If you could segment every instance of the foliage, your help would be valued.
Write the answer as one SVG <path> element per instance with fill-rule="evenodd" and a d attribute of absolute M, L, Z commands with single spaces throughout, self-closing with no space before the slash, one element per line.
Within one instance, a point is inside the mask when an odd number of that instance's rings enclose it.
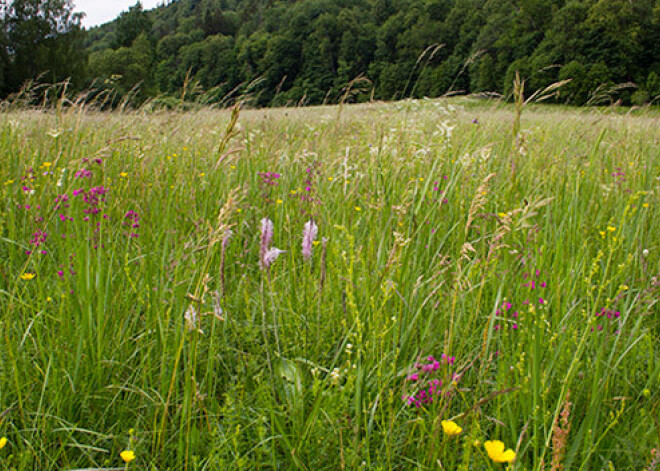
<path fill-rule="evenodd" d="M 86 57 L 82 50 L 83 34 L 80 24 L 81 14 L 73 12 L 73 0 L 14 0 L 7 4 L 0 5 L 0 25 L 2 29 L 0 36 L 0 93 L 5 95 L 9 92 L 16 91 L 23 86 L 25 81 L 34 79 L 40 75 L 45 75 L 48 81 L 55 82 L 71 78 L 74 86 L 79 90 L 85 85 L 85 67 Z"/>
<path fill-rule="evenodd" d="M 650 73 L 660 74 L 660 0 L 497 0 L 310 0 L 300 1 L 240 0 L 177 0 L 145 12 L 139 2 L 110 23 L 87 31 L 86 45 L 90 56 L 88 71 L 66 69 L 77 83 L 121 75 L 123 79 L 115 92 L 122 96 L 138 85 L 142 90 L 135 95 L 141 100 L 160 95 L 181 96 L 183 88 L 192 81 L 201 88 L 214 91 L 217 101 L 226 101 L 222 94 L 251 89 L 254 104 L 260 106 L 339 102 L 348 83 L 361 76 L 370 82 L 374 92 L 355 95 L 356 100 L 441 96 L 447 93 L 493 92 L 510 96 L 513 78 L 518 71 L 530 96 L 563 78 L 574 80 L 568 90 L 555 94 L 551 100 L 576 104 L 630 103 L 631 91 L 636 88 L 652 97 L 657 95 L 648 86 Z M 98 69 L 99 57 L 111 58 L 110 52 L 132 47 L 135 40 L 143 34 L 151 43 L 151 58 L 127 74 L 125 62 L 119 59 L 114 67 Z M 48 65 L 40 62 L 24 73 L 36 74 Z M 6 91 L 19 86 L 13 82 Z M 120 59 L 128 56 L 124 49 Z"/>

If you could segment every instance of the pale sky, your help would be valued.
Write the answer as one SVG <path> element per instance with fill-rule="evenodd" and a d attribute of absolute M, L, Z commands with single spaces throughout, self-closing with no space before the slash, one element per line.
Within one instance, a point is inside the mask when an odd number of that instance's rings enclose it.
<path fill-rule="evenodd" d="M 138 0 L 73 0 L 76 6 L 75 11 L 87 13 L 82 22 L 84 26 L 88 28 L 94 26 L 110 21 L 116 18 L 122 11 L 126 11 L 131 6 L 135 4 Z M 163 0 L 141 0 L 144 9 L 150 9 L 160 4 L 164 3 Z"/>

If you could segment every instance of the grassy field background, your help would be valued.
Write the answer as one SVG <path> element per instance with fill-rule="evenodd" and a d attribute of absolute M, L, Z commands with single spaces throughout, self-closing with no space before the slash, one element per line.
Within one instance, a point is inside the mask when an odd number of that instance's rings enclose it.
<path fill-rule="evenodd" d="M 0 116 L 0 435 L 8 440 L 0 452 L 0 469 L 47 470 L 90 468 L 211 470 L 216 469 L 462 469 L 560 470 L 655 469 L 660 462 L 658 299 L 660 288 L 660 114 L 648 110 L 576 109 L 530 105 L 523 110 L 518 133 L 514 135 L 515 107 L 459 98 L 317 108 L 256 110 L 228 111 L 98 113 L 77 108 L 6 112 Z M 496 464 L 483 449 L 486 440 L 500 440 L 517 455 L 511 464 Z M 285 251 L 267 267 L 263 262 L 263 219 L 273 221 L 273 246 Z M 303 228 L 312 219 L 318 230 L 309 259 L 302 255 Z M 443 432 L 442 421 L 451 419 L 463 430 L 452 437 Z M 119 452 L 133 450 L 136 459 L 125 464 Z"/>

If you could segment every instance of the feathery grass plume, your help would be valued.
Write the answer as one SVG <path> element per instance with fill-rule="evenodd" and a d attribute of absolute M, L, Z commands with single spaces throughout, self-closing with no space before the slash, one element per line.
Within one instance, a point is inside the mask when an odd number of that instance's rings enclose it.
<path fill-rule="evenodd" d="M 561 414 L 557 417 L 553 426 L 552 437 L 553 449 L 551 465 L 551 471 L 562 471 L 564 468 L 563 462 L 566 452 L 566 447 L 571 426 L 570 417 L 571 402 L 569 402 L 570 396 L 570 391 L 567 392 Z"/>
<path fill-rule="evenodd" d="M 513 85 L 513 95 L 515 102 L 515 113 L 512 128 L 512 134 L 514 146 L 517 146 L 521 123 L 521 117 L 525 103 L 524 96 L 525 81 L 520 76 L 519 72 L 517 70 L 516 73 Z"/>
<path fill-rule="evenodd" d="M 467 238 L 470 229 L 476 217 L 485 206 L 487 202 L 487 196 L 489 188 L 489 183 L 496 175 L 496 173 L 492 173 L 487 176 L 484 179 L 477 189 L 471 204 L 465 229 L 465 237 Z M 463 250 L 461 252 L 463 255 Z"/>
<path fill-rule="evenodd" d="M 313 250 L 313 244 L 318 234 L 318 227 L 312 219 L 304 225 L 302 245 L 302 254 L 305 260 L 309 260 L 311 258 Z"/>
<path fill-rule="evenodd" d="M 240 113 L 240 106 L 235 104 L 232 108 L 231 118 L 226 128 L 224 136 L 218 147 L 217 153 L 221 155 L 220 156 L 216 163 L 215 168 L 217 170 L 221 163 L 229 156 L 242 150 L 243 150 L 243 147 L 238 147 L 233 149 L 227 150 L 230 141 L 240 134 L 240 128 L 238 125 L 238 121 Z"/>

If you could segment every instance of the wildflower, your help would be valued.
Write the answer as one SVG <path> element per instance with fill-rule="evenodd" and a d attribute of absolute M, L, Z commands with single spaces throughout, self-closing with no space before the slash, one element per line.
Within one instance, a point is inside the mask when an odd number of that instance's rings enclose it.
<path fill-rule="evenodd" d="M 313 243 L 317 236 L 318 232 L 318 227 L 312 219 L 304 225 L 302 247 L 302 252 L 303 256 L 307 261 L 312 255 Z"/>
<path fill-rule="evenodd" d="M 191 303 L 186 311 L 185 310 L 184 316 L 186 327 L 189 331 L 196 331 L 200 333 L 204 332 L 198 328 L 199 315 L 196 309 Z"/>
<path fill-rule="evenodd" d="M 455 423 L 454 421 L 448 420 L 442 420 L 441 423 L 443 430 L 444 433 L 448 436 L 454 436 L 459 434 L 462 432 L 462 428 Z"/>
<path fill-rule="evenodd" d="M 28 281 L 33 279 L 37 276 L 36 275 L 35 273 L 24 273 L 19 277 L 23 280 Z"/>
<path fill-rule="evenodd" d="M 274 225 L 272 221 L 266 217 L 261 220 L 261 233 L 260 256 L 260 263 L 263 269 L 265 266 L 265 258 L 270 248 L 270 247 L 274 233 Z"/>
<path fill-rule="evenodd" d="M 330 373 L 329 375 L 332 383 L 336 385 L 339 382 L 341 374 L 339 368 L 334 368 Z"/>
<path fill-rule="evenodd" d="M 357 212 L 361 211 L 361 207 L 357 206 L 354 207 L 355 211 L 359 211 Z"/>
<path fill-rule="evenodd" d="M 510 449 L 505 450 L 505 446 L 503 442 L 498 440 L 489 440 L 484 443 L 484 447 L 490 459 L 497 463 L 508 463 L 514 460 L 516 455 L 514 451 Z"/>
<path fill-rule="evenodd" d="M 269 266 L 276 261 L 280 254 L 285 253 L 286 252 L 275 247 L 273 247 L 268 250 L 264 256 L 263 263 L 263 267 L 267 269 L 267 268 L 271 267 Z"/>
<path fill-rule="evenodd" d="M 129 450 L 125 450 L 120 453 L 120 456 L 124 462 L 128 464 L 129 463 L 135 459 L 135 454 L 133 451 Z"/>
<path fill-rule="evenodd" d="M 124 172 L 121 172 L 120 175 L 121 178 L 124 178 L 128 177 L 128 173 Z"/>
<path fill-rule="evenodd" d="M 2 437 L 1 439 L 0 437 L 0 449 L 4 448 L 6 445 L 8 441 L 6 437 Z"/>
<path fill-rule="evenodd" d="M 616 227 L 612 226 L 607 226 L 607 230 L 611 232 L 615 232 L 616 231 Z"/>

